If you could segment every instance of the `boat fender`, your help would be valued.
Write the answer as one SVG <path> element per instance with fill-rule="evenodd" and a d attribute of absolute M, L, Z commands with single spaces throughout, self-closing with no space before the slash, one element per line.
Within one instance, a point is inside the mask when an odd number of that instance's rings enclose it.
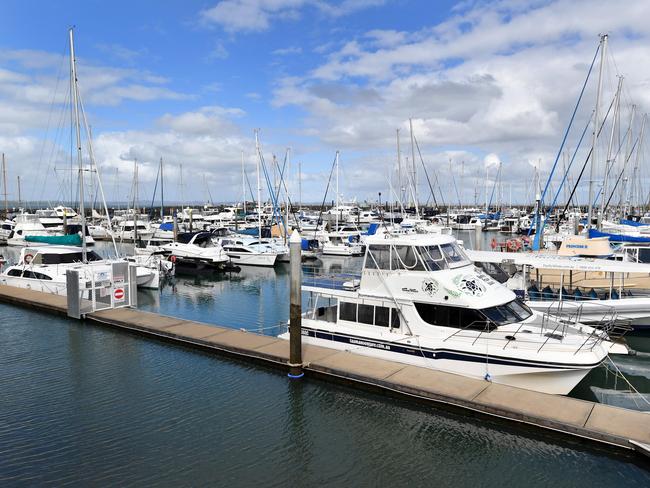
<path fill-rule="evenodd" d="M 173 263 L 177 262 L 176 261 L 176 256 L 172 255 L 173 256 L 170 256 L 169 260 Z"/>
<path fill-rule="evenodd" d="M 30 264 L 33 258 L 33 255 L 31 254 L 26 254 L 24 257 L 24 263 L 26 264 Z"/>
<path fill-rule="evenodd" d="M 491 245 L 490 243 L 492 249 L 496 249 L 497 245 L 497 241 L 496 238 L 492 238 L 491 243 Z"/>

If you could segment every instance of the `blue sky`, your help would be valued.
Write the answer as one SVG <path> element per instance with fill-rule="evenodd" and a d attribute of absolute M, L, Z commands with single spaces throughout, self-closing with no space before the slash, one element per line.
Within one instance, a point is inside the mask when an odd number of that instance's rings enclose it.
<path fill-rule="evenodd" d="M 429 172 L 437 172 L 447 199 L 457 199 L 450 182 L 452 173 L 460 187 L 462 162 L 463 200 L 473 200 L 474 186 L 484 189 L 485 167 L 502 160 L 506 199 L 512 186 L 515 201 L 531 200 L 534 165 L 547 175 L 601 31 L 610 33 L 611 58 L 605 71 L 605 97 L 611 97 L 617 74 L 626 74 L 626 107 L 636 102 L 642 115 L 648 105 L 650 53 L 646 52 L 650 17 L 646 1 L 630 1 L 623 10 L 608 2 L 564 1 L 430 2 L 410 0 L 240 0 L 165 2 L 20 2 L 4 1 L 0 21 L 0 149 L 7 154 L 11 179 L 21 173 L 25 198 L 67 199 L 66 146 L 62 119 L 67 72 L 67 28 L 74 24 L 80 85 L 93 132 L 96 154 L 110 200 L 127 198 L 134 158 L 139 159 L 142 200 L 151 193 L 160 156 L 168 163 L 166 186 L 169 199 L 180 198 L 178 166 L 183 163 L 186 199 L 205 201 L 207 183 L 214 201 L 232 201 L 241 198 L 241 151 L 250 177 L 254 178 L 253 128 L 260 128 L 265 159 L 283 158 L 287 146 L 292 148 L 291 184 L 296 190 L 296 161 L 303 167 L 303 201 L 321 201 L 334 152 L 340 149 L 344 198 L 375 199 L 377 190 L 388 196 L 390 179 L 395 185 L 395 129 L 401 129 L 403 158 L 410 157 L 407 120 L 411 117 Z M 577 118 L 584 125 L 594 105 L 593 82 Z M 419 193 L 427 197 L 429 188 L 420 169 L 418 177 Z"/>

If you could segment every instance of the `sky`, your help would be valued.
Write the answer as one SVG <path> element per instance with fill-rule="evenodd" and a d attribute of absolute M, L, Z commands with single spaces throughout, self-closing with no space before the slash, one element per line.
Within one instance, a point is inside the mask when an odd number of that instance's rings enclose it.
<path fill-rule="evenodd" d="M 650 108 L 650 1 L 490 1 L 342 0 L 98 1 L 3 1 L 0 19 L 0 149 L 7 157 L 9 199 L 17 199 L 16 178 L 20 175 L 22 200 L 48 200 L 54 204 L 76 199 L 76 186 L 71 184 L 71 143 L 68 28 L 74 26 L 79 89 L 92 135 L 95 159 L 108 201 L 127 200 L 132 190 L 134 160 L 138 166 L 138 197 L 143 203 L 152 199 L 160 157 L 164 162 L 166 201 L 236 202 L 256 189 L 256 155 L 254 131 L 258 129 L 261 151 L 271 174 L 274 154 L 280 165 L 287 159 L 287 182 L 293 201 L 320 202 L 324 197 L 336 151 L 340 152 L 340 193 L 343 199 L 362 201 L 397 199 L 397 129 L 404 169 L 415 155 L 419 200 L 431 202 L 431 186 L 438 200 L 472 203 L 490 195 L 500 165 L 501 199 L 526 204 L 535 199 L 535 171 L 539 171 L 542 188 L 548 178 L 602 33 L 609 34 L 602 78 L 601 119 L 615 94 L 619 75 L 624 79 L 617 124 L 612 111 L 597 144 L 594 180 L 601 180 L 610 137 L 620 150 L 613 167 L 638 164 L 646 198 L 645 146 L 639 142 L 639 156 L 623 156 L 636 142 L 644 115 Z M 591 145 L 591 127 L 578 148 L 579 138 L 595 107 L 599 64 L 597 59 L 564 146 L 570 155 L 578 147 L 569 182 L 577 175 Z M 563 175 L 557 171 L 545 200 L 549 202 Z M 579 201 L 586 201 L 586 182 L 578 190 Z M 242 158 L 250 185 L 242 184 Z M 411 148 L 410 120 L 417 148 Z M 333 180 L 326 200 L 333 200 Z"/>

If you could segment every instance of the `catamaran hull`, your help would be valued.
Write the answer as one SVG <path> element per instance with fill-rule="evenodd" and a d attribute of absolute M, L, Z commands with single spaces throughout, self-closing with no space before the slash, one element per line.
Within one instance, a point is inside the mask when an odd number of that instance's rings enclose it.
<path fill-rule="evenodd" d="M 552 394 L 567 395 L 587 375 L 592 368 L 598 366 L 600 362 L 592 365 L 574 366 L 555 366 L 550 364 L 528 363 L 520 360 L 481 356 L 464 351 L 444 349 L 432 351 L 424 351 L 417 347 L 413 348 L 404 344 L 389 343 L 368 338 L 357 337 L 304 328 L 302 328 L 302 343 L 346 351 L 353 353 L 466 376 L 482 379 L 488 377 L 491 382 Z M 289 340 L 289 332 L 279 335 L 280 338 Z"/>

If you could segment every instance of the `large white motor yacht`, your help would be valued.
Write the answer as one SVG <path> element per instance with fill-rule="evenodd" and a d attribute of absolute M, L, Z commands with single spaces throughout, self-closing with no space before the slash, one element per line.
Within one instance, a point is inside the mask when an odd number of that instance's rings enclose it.
<path fill-rule="evenodd" d="M 303 290 L 311 293 L 311 307 L 302 317 L 303 342 L 487 380 L 553 394 L 567 394 L 595 367 L 601 364 L 609 353 L 627 353 L 627 347 L 613 342 L 606 331 L 532 311 L 511 291 L 474 266 L 452 236 L 435 234 L 397 236 L 369 236 L 362 275 L 357 280 L 348 275 L 341 278 L 312 276 L 303 281 Z M 288 339 L 288 332 L 279 336 Z"/>

